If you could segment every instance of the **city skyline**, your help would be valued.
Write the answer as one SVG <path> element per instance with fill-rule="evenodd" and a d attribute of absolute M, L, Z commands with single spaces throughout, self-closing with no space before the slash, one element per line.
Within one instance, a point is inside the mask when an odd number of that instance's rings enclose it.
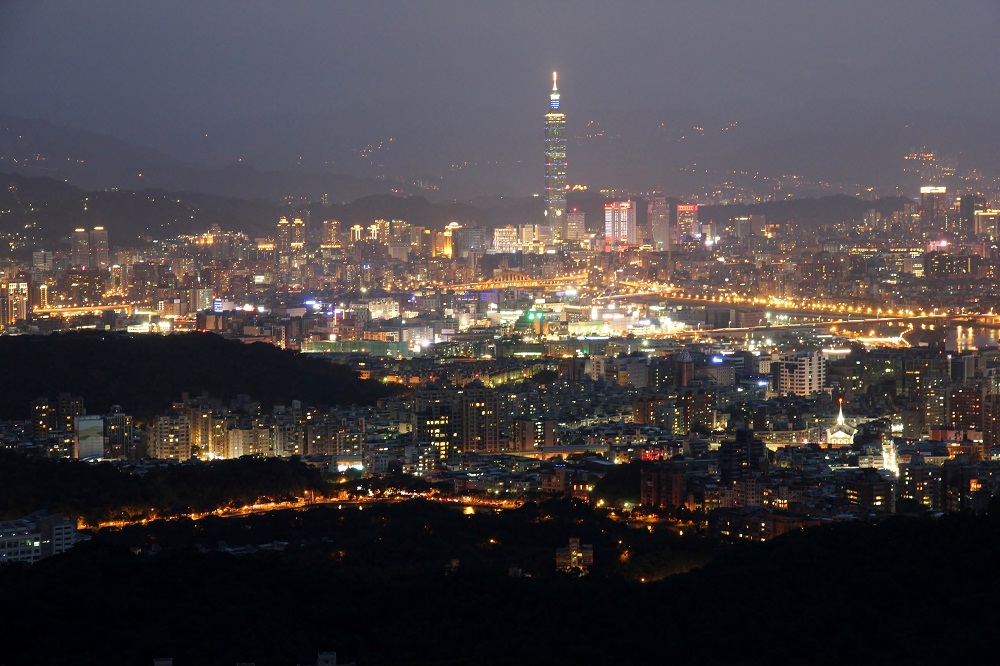
<path fill-rule="evenodd" d="M 985 2 L 628 1 L 392 2 L 283 3 L 43 0 L 0 4 L 0 77 L 7 95 L 0 119 L 0 350 L 5 372 L 0 414 L 0 585 L 19 606 L 5 616 L 1 660 L 10 663 L 192 664 L 430 664 L 697 663 L 872 662 L 983 661 L 996 651 L 988 632 L 969 630 L 969 614 L 991 626 L 992 570 L 975 567 L 926 568 L 927 562 L 987 562 L 1000 543 L 1000 125 L 993 116 L 1000 94 L 983 76 L 1000 64 L 992 39 L 1000 8 Z M 929 617 L 936 631 L 913 633 L 913 619 Z M 871 598 L 869 581 L 891 592 Z M 102 624 L 80 621 L 99 608 Z"/>
<path fill-rule="evenodd" d="M 70 3 L 46 2 L 3 6 L 0 73 L 10 84 L 4 112 L 105 133 L 166 152 L 184 162 L 312 170 L 425 180 L 465 193 L 525 195 L 542 190 L 534 172 L 535 82 L 554 69 L 564 74 L 564 91 L 573 101 L 575 123 L 569 139 L 577 181 L 595 187 L 654 189 L 699 182 L 686 167 L 756 169 L 773 179 L 792 172 L 808 178 L 890 186 L 903 182 L 885 163 L 925 144 L 939 153 L 961 154 L 962 168 L 995 168 L 988 110 L 1000 100 L 975 78 L 998 58 L 986 45 L 999 9 L 984 1 L 951 5 L 893 2 L 806 7 L 789 2 L 628 4 L 611 14 L 589 2 L 549 5 L 514 4 L 511 11 L 428 2 L 418 10 L 377 3 L 340 3 L 335 9 L 312 5 L 281 13 L 272 5 L 184 4 L 165 8 L 146 3 L 92 2 L 85 10 Z M 824 159 L 773 150 L 791 139 Z M 540 26 L 552 24 L 574 37 L 556 46 Z M 928 45 L 962 43 L 963 49 L 928 49 Z M 625 40 L 599 39 L 606 34 L 628 34 Z M 285 46 L 276 52 L 268 46 L 274 39 Z"/>

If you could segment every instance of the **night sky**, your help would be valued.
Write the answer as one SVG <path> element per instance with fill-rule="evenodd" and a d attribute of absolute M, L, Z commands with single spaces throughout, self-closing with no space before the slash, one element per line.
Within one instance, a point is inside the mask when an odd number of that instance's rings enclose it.
<path fill-rule="evenodd" d="M 630 109 L 666 109 L 721 118 L 772 113 L 819 99 L 847 98 L 935 110 L 962 109 L 990 114 L 1000 100 L 993 76 L 1000 62 L 994 31 L 1000 23 L 1000 2 L 843 1 L 549 2 L 247 2 L 41 1 L 0 3 L 0 112 L 103 132 L 186 159 L 222 163 L 279 154 L 262 148 L 267 136 L 283 147 L 282 159 L 315 143 L 317 128 L 329 128 L 329 139 L 355 151 L 389 138 L 421 137 L 421 149 L 438 144 L 455 155 L 463 145 L 480 158 L 514 145 L 534 160 L 550 72 L 557 69 L 572 130 L 585 120 Z"/>

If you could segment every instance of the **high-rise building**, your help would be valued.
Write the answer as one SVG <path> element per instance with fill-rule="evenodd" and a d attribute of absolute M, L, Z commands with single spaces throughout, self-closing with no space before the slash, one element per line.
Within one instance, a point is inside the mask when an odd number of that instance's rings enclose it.
<path fill-rule="evenodd" d="M 68 393 L 60 393 L 57 397 L 57 428 L 63 432 L 74 432 L 75 417 L 79 416 L 86 415 L 83 398 L 78 396 L 74 396 Z"/>
<path fill-rule="evenodd" d="M 636 217 L 634 201 L 617 201 L 605 204 L 605 243 L 611 249 L 623 246 L 633 246 L 637 245 L 636 230 Z"/>
<path fill-rule="evenodd" d="M 519 241 L 518 229 L 510 224 L 505 226 L 494 229 L 493 244 L 493 251 L 497 253 L 512 253 L 516 251 Z"/>
<path fill-rule="evenodd" d="M 984 423 L 984 407 L 987 397 L 985 386 L 978 385 L 976 386 L 960 386 L 951 391 L 948 397 L 948 424 L 954 429 L 981 431 Z"/>
<path fill-rule="evenodd" d="M 291 225 L 287 217 L 281 215 L 276 227 L 276 250 L 279 255 L 290 253 L 291 235 Z"/>
<path fill-rule="evenodd" d="M 679 508 L 686 505 L 687 497 L 687 463 L 670 461 L 657 464 L 655 467 L 643 469 L 641 473 L 641 482 L 640 493 L 642 505 L 664 508 L 668 507 Z"/>
<path fill-rule="evenodd" d="M 365 232 L 364 228 L 360 224 L 356 224 L 351 227 L 350 232 L 351 244 L 360 242 L 365 239 Z M 280 244 L 279 247 L 280 250 Z"/>
<path fill-rule="evenodd" d="M 677 387 L 686 387 L 694 378 L 694 362 L 690 353 L 686 351 L 682 351 L 675 360 L 675 364 L 676 370 L 674 375 L 676 380 Z"/>
<path fill-rule="evenodd" d="M 699 233 L 698 222 L 698 206 L 696 205 L 676 205 L 678 235 L 685 238 L 693 238 Z"/>
<path fill-rule="evenodd" d="M 666 197 L 657 193 L 652 196 L 648 205 L 648 217 L 651 237 L 654 250 L 660 251 L 667 250 L 671 242 L 669 211 Z"/>
<path fill-rule="evenodd" d="M 982 197 L 968 192 L 960 197 L 959 202 L 959 211 L 958 222 L 956 231 L 965 236 L 981 233 L 977 230 L 976 217 L 977 212 L 986 211 L 986 200 Z"/>
<path fill-rule="evenodd" d="M 461 399 L 461 416 L 462 450 L 468 452 L 495 453 L 500 451 L 499 426 L 499 398 L 494 390 L 483 385 L 477 380 L 463 389 Z"/>
<path fill-rule="evenodd" d="M 554 228 L 559 238 L 565 238 L 566 188 L 567 174 L 566 133 L 566 117 L 560 108 L 560 95 L 557 88 L 557 73 L 553 71 L 553 86 L 550 96 L 549 111 L 545 117 L 545 131 L 544 135 L 545 153 L 545 224 Z"/>
<path fill-rule="evenodd" d="M 131 458 L 133 453 L 133 445 L 135 437 L 135 424 L 132 416 L 123 412 L 120 406 L 114 405 L 110 413 L 104 418 L 105 458 L 116 459 Z"/>
<path fill-rule="evenodd" d="M 90 237 L 90 247 L 91 255 L 89 267 L 94 269 L 107 270 L 110 266 L 110 253 L 108 237 L 108 233 L 105 227 L 93 227 Z"/>
<path fill-rule="evenodd" d="M 79 228 L 74 230 L 71 241 L 71 267 L 89 267 L 90 263 L 90 236 L 86 230 L 87 229 Z"/>
<path fill-rule="evenodd" d="M 305 246 L 307 229 L 306 221 L 298 217 L 293 220 L 290 231 L 290 249 L 294 252 L 299 252 L 303 250 Z"/>
<path fill-rule="evenodd" d="M 31 402 L 32 416 L 31 436 L 34 441 L 42 441 L 58 430 L 57 407 L 48 397 L 40 397 Z"/>
<path fill-rule="evenodd" d="M 28 274 L 19 274 L 18 276 L 10 279 L 4 290 L 6 298 L 4 310 L 1 323 L 10 325 L 27 319 L 32 307 L 32 282 Z"/>
<path fill-rule="evenodd" d="M 53 254 L 51 251 L 37 250 L 32 252 L 32 266 L 33 268 L 43 272 L 51 272 L 53 269 Z"/>
<path fill-rule="evenodd" d="M 529 245 L 534 242 L 536 235 L 536 225 L 527 224 L 529 225 L 520 225 L 519 230 L 519 245 Z"/>
<path fill-rule="evenodd" d="M 479 227 L 462 227 L 455 229 L 452 233 L 452 242 L 453 256 L 457 258 L 466 258 L 478 254 L 482 254 L 485 249 L 486 241 L 486 234 L 485 230 Z"/>
<path fill-rule="evenodd" d="M 767 473 L 769 465 L 766 445 L 762 441 L 754 437 L 752 431 L 745 429 L 737 429 L 735 439 L 721 442 L 719 453 L 719 463 L 720 479 L 724 485 L 743 478 Z"/>
<path fill-rule="evenodd" d="M 74 417 L 74 430 L 76 441 L 76 458 L 83 460 L 98 460 L 104 458 L 104 417 L 97 415 L 82 415 Z"/>
<path fill-rule="evenodd" d="M 443 460 L 462 453 L 461 410 L 456 398 L 456 393 L 451 389 L 429 384 L 417 389 L 414 398 L 414 403 L 411 420 L 413 437 L 414 442 L 429 444 L 434 450 L 437 458 Z"/>
<path fill-rule="evenodd" d="M 921 226 L 925 229 L 942 231 L 946 229 L 948 205 L 947 198 L 947 188 L 942 186 L 921 186 L 920 191 L 920 202 L 919 209 Z"/>
<path fill-rule="evenodd" d="M 822 391 L 825 387 L 827 362 L 825 356 L 820 352 L 804 351 L 781 355 L 779 363 L 772 364 L 772 368 L 778 393 L 782 395 L 811 396 Z"/>
<path fill-rule="evenodd" d="M 341 221 L 334 219 L 323 220 L 322 231 L 322 245 L 330 247 L 340 247 L 341 242 L 340 238 L 341 228 Z"/>
<path fill-rule="evenodd" d="M 587 235 L 585 213 L 574 208 L 572 211 L 567 212 L 566 216 L 565 233 L 565 240 L 572 241 L 580 241 L 585 239 Z"/>
<path fill-rule="evenodd" d="M 519 419 L 513 422 L 511 434 L 511 449 L 515 451 L 530 451 L 555 446 L 557 441 L 557 420 L 550 418 L 541 418 L 539 419 Z"/>
<path fill-rule="evenodd" d="M 943 507 L 943 490 L 942 486 L 943 472 L 941 467 L 927 463 L 920 454 L 914 454 L 909 463 L 899 465 L 899 477 L 897 483 L 897 500 L 910 500 L 932 511 L 940 511 Z"/>
<path fill-rule="evenodd" d="M 995 241 L 1000 238 L 1000 210 L 992 209 L 978 210 L 974 212 L 973 227 L 973 233 L 978 236 L 983 235 L 988 237 L 990 241 Z"/>
<path fill-rule="evenodd" d="M 677 430 L 678 434 L 687 434 L 697 425 L 708 428 L 714 424 L 713 411 L 714 395 L 702 389 L 695 391 L 689 389 L 678 396 L 676 402 L 680 412 L 680 420 Z"/>
<path fill-rule="evenodd" d="M 169 413 L 158 416 L 149 427 L 148 445 L 150 457 L 160 459 L 168 459 L 181 461 L 191 459 L 190 421 L 188 414 L 179 414 L 176 410 Z"/>

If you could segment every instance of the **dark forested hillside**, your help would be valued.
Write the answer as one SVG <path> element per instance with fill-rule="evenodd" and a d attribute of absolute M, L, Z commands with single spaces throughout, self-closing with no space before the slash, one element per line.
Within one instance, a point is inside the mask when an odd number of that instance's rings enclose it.
<path fill-rule="evenodd" d="M 121 405 L 126 412 L 144 418 L 167 410 L 185 391 L 194 396 L 206 392 L 214 398 L 229 399 L 243 393 L 267 406 L 298 400 L 315 405 L 333 405 L 345 403 L 369 404 L 392 390 L 383 384 L 359 379 L 353 371 L 320 359 L 280 349 L 264 343 L 245 344 L 206 333 L 134 336 L 116 333 L 77 333 L 42 336 L 0 336 L 0 354 L 5 366 L 5 380 L 0 386 L 0 419 L 28 419 L 31 401 L 40 396 L 55 397 L 60 391 L 83 397 L 88 413 L 105 413 L 113 405 Z"/>
<path fill-rule="evenodd" d="M 38 510 L 56 511 L 72 518 L 82 517 L 90 525 L 111 521 L 148 519 L 154 516 L 168 517 L 268 502 L 281 502 L 304 496 L 309 491 L 322 495 L 328 487 L 318 470 L 298 460 L 247 457 L 231 460 L 220 460 L 194 465 L 172 465 L 151 469 L 142 475 L 131 473 L 110 463 L 96 464 L 73 460 L 55 460 L 22 456 L 16 453 L 0 452 L 0 519 L 15 519 Z"/>
<path fill-rule="evenodd" d="M 222 664 L 253 660 L 259 665 L 309 663 L 320 650 L 333 650 L 362 666 L 450 664 L 891 664 L 992 663 L 995 647 L 989 629 L 1000 617 L 995 604 L 1000 578 L 988 564 L 998 546 L 997 517 L 950 516 L 937 520 L 894 519 L 877 525 L 854 523 L 818 528 L 731 552 L 698 571 L 644 584 L 615 573 L 631 565 L 617 539 L 647 541 L 647 532 L 558 507 L 532 506 L 504 514 L 465 517 L 458 510 L 424 502 L 363 508 L 327 508 L 238 519 L 160 523 L 149 535 L 162 549 L 159 555 L 132 555 L 130 533 L 112 533 L 29 568 L 0 569 L 0 587 L 18 607 L 7 615 L 0 657 L 6 663 L 142 664 L 157 656 L 172 656 L 177 664 Z M 552 572 L 553 548 L 568 535 L 595 538 L 595 572 L 582 579 Z M 238 557 L 216 552 L 217 538 L 237 547 L 276 538 L 288 541 L 287 551 Z M 538 569 L 534 578 L 509 578 L 509 566 Z M 100 629 L 80 620 L 100 608 Z M 676 540 L 660 540 L 664 553 L 677 548 Z"/>

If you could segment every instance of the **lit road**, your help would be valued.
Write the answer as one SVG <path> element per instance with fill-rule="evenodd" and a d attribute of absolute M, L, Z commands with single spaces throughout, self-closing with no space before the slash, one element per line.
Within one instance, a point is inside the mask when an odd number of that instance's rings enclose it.
<path fill-rule="evenodd" d="M 343 499 L 322 497 L 314 498 L 301 498 L 293 502 L 262 503 L 237 507 L 221 508 L 211 512 L 182 514 L 127 520 L 101 521 L 98 525 L 89 525 L 81 519 L 78 520 L 78 529 L 89 529 L 120 528 L 132 525 L 144 525 L 157 520 L 179 520 L 183 519 L 198 520 L 211 516 L 222 517 L 237 517 L 282 510 L 305 510 L 320 506 L 356 507 L 361 508 L 367 505 L 392 503 L 415 499 L 424 499 L 454 506 L 472 514 L 476 509 L 493 510 L 519 507 L 524 500 L 492 500 L 467 496 L 456 498 L 415 493 L 387 496 Z"/>
<path fill-rule="evenodd" d="M 970 320 L 980 325 L 1000 324 L 1000 316 L 993 313 L 971 313 L 945 308 L 921 308 L 893 307 L 845 302 L 821 302 L 810 299 L 744 296 L 731 292 L 715 291 L 690 292 L 673 285 L 644 281 L 620 281 L 615 284 L 617 293 L 600 296 L 593 300 L 640 298 L 654 296 L 673 301 L 704 305 L 722 305 L 749 308 L 765 309 L 794 314 L 824 317 L 843 317 L 856 316 L 867 317 L 871 321 L 900 321 L 938 319 Z"/>

